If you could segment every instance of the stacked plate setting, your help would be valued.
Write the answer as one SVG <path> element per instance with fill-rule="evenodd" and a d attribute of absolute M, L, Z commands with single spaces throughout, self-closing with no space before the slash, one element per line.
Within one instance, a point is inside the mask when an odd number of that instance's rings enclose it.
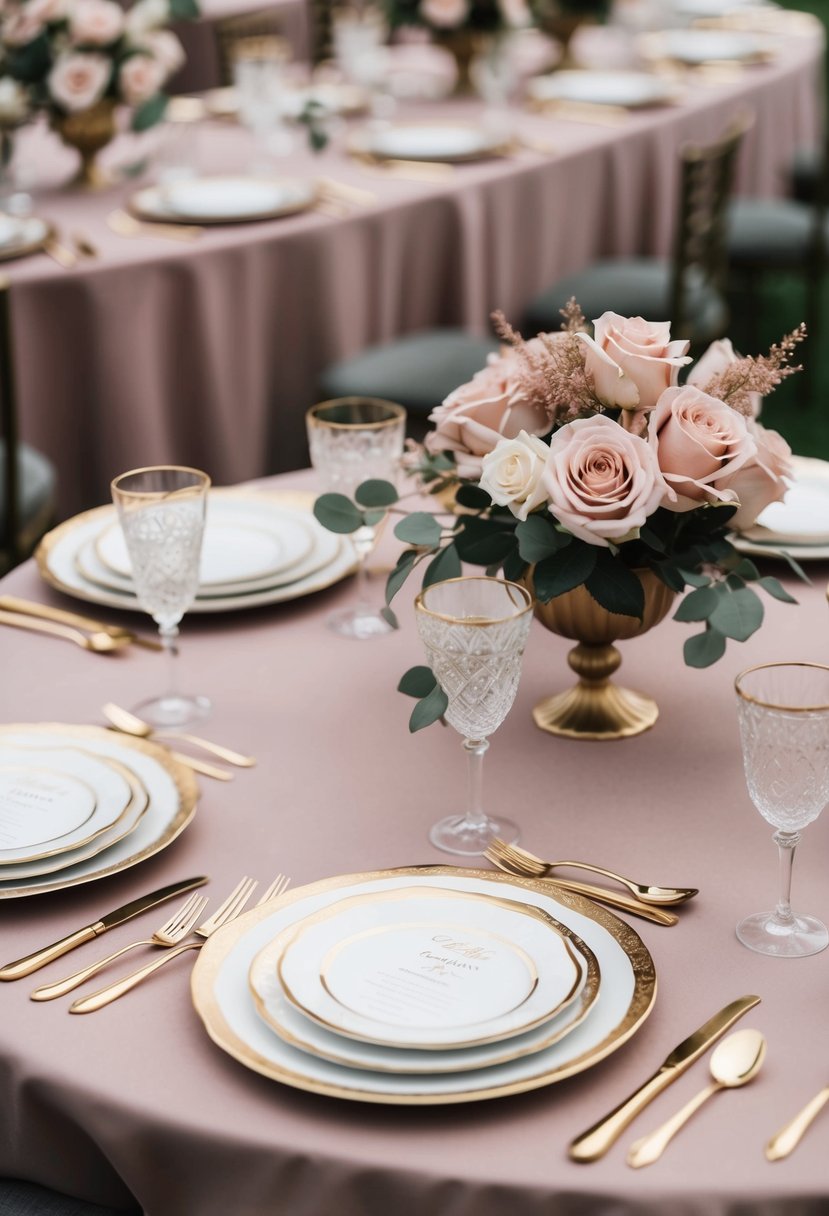
<path fill-rule="evenodd" d="M 80 884 L 127 868 L 163 849 L 184 830 L 195 812 L 197 788 L 192 772 L 173 761 L 164 749 L 142 740 L 128 739 L 101 728 L 52 724 L 3 726 L 0 730 L 0 899 L 30 895 Z"/>
<path fill-rule="evenodd" d="M 772 503 L 761 512 L 754 525 L 731 538 L 737 550 L 749 555 L 774 556 L 775 552 L 785 551 L 798 561 L 823 561 L 829 558 L 829 462 L 810 457 L 793 456 L 791 483 L 782 501 Z"/>
<path fill-rule="evenodd" d="M 194 1003 L 213 1041 L 250 1068 L 289 1085 L 342 1098 L 403 1104 L 471 1101 L 531 1089 L 582 1071 L 620 1046 L 648 1016 L 655 994 L 654 963 L 631 927 L 589 901 L 538 882 L 482 871 L 430 866 L 334 878 L 299 889 L 240 918 L 207 943 L 193 972 Z"/>
<path fill-rule="evenodd" d="M 209 494 L 197 599 L 188 612 L 221 612 L 289 600 L 329 586 L 352 571 L 355 559 L 351 545 L 318 525 L 311 511 L 312 496 L 278 495 L 230 490 L 213 490 Z M 141 610 L 132 583 L 128 554 L 114 506 L 104 506 L 72 518 L 47 535 L 36 554 L 41 574 L 48 583 L 73 596 L 107 606 Z"/>

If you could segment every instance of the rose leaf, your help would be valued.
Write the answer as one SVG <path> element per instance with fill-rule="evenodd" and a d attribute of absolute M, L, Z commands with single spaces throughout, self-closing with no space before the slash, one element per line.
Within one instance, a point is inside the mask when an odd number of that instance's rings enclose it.
<path fill-rule="evenodd" d="M 645 600 L 644 589 L 641 582 L 633 572 L 621 562 L 617 560 L 606 550 L 599 550 L 594 570 L 585 580 L 585 586 L 590 595 L 604 608 L 610 612 L 642 619 L 644 612 Z"/>
<path fill-rule="evenodd" d="M 471 509 L 483 509 L 491 506 L 492 501 L 490 495 L 479 486 L 467 483 L 460 486 L 457 491 L 456 496 L 456 501 L 458 504 Z"/>
<path fill-rule="evenodd" d="M 516 526 L 516 534 L 520 556 L 527 563 L 539 562 L 559 551 L 563 546 L 563 537 L 556 530 L 551 521 L 540 515 L 533 515 Z"/>
<path fill-rule="evenodd" d="M 544 603 L 584 583 L 596 566 L 598 547 L 585 543 L 575 543 L 569 545 L 559 553 L 545 559 L 536 565 L 533 575 L 533 579 L 536 595 L 539 601 Z"/>

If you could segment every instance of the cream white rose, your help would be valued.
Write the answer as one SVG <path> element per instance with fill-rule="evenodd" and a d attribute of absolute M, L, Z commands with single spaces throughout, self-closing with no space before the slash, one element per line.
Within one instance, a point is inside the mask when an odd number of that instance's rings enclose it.
<path fill-rule="evenodd" d="M 516 438 L 501 440 L 493 450 L 483 457 L 480 485 L 498 505 L 507 506 L 516 518 L 525 521 L 531 512 L 547 501 L 547 493 L 543 479 L 543 475 L 549 451 L 548 445 L 536 436 L 521 431 Z"/>
<path fill-rule="evenodd" d="M 595 343 L 616 366 L 635 384 L 638 391 L 637 409 L 648 411 L 653 408 L 665 388 L 676 385 L 680 369 L 691 361 L 687 354 L 689 342 L 684 340 L 671 340 L 669 322 L 648 322 L 640 317 L 626 318 L 611 312 L 607 312 L 593 322 Z"/>
<path fill-rule="evenodd" d="M 148 31 L 166 25 L 170 19 L 169 0 L 139 0 L 126 14 L 125 23 L 127 31 L 131 37 L 136 37 Z"/>
<path fill-rule="evenodd" d="M 70 36 L 77 45 L 109 46 L 120 37 L 124 29 L 124 13 L 120 6 L 112 0 L 74 0 L 69 10 L 69 28 Z"/>
<path fill-rule="evenodd" d="M 74 52 L 59 56 L 52 68 L 47 81 L 50 95 L 59 106 L 70 112 L 83 110 L 94 104 L 104 95 L 111 77 L 111 62 L 99 54 Z"/>
<path fill-rule="evenodd" d="M 551 441 L 543 479 L 549 498 L 548 509 L 567 530 L 588 543 L 605 547 L 634 538 L 647 519 L 670 492 L 661 475 L 654 450 L 647 441 L 626 431 L 622 426 L 602 414 L 568 423 L 555 432 Z"/>
<path fill-rule="evenodd" d="M 468 0 L 421 0 L 420 7 L 420 14 L 423 20 L 428 24 L 441 29 L 445 28 L 449 29 L 456 28 L 462 24 L 470 12 Z"/>
<path fill-rule="evenodd" d="M 29 111 L 29 100 L 25 87 L 10 77 L 1 77 L 0 82 L 0 127 L 12 127 L 24 121 Z"/>
<path fill-rule="evenodd" d="M 487 366 L 477 373 L 470 382 L 456 389 L 429 417 L 435 428 L 426 436 L 425 447 L 432 453 L 449 451 L 454 454 L 458 472 L 463 477 L 476 477 L 480 475 L 483 457 L 494 449 L 502 438 L 514 438 L 522 431 L 538 436 L 546 434 L 551 425 L 543 404 L 529 399 L 522 392 L 517 376 L 520 366 L 518 358 L 511 350 L 502 355 L 490 355 Z"/>
<path fill-rule="evenodd" d="M 118 84 L 121 95 L 128 105 L 134 106 L 139 105 L 153 97 L 159 92 L 166 78 L 166 73 L 162 64 L 151 55 L 140 53 L 131 56 L 123 62 L 119 73 Z"/>
<path fill-rule="evenodd" d="M 757 456 L 720 483 L 720 488 L 734 492 L 739 500 L 739 508 L 729 525 L 739 531 L 753 526 L 760 514 L 770 503 L 782 500 L 788 487 L 786 479 L 792 477 L 791 449 L 783 437 L 775 431 L 767 429 L 749 419 L 747 427 L 757 446 Z"/>
<path fill-rule="evenodd" d="M 735 502 L 738 496 L 728 483 L 736 472 L 756 457 L 757 445 L 749 432 L 745 418 L 726 404 L 694 387 L 687 386 L 666 389 L 649 418 L 648 439 L 656 454 L 663 477 L 678 495 L 675 502 L 666 501 L 664 505 L 673 511 L 684 512 L 707 502 Z"/>

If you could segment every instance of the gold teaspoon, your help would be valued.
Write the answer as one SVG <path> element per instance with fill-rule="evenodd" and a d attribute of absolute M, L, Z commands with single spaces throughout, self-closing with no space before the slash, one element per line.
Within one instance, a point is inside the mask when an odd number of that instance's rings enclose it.
<path fill-rule="evenodd" d="M 823 1089 L 790 1121 L 773 1136 L 765 1148 L 765 1157 L 772 1162 L 784 1159 L 796 1148 L 803 1136 L 829 1099 L 829 1085 Z"/>
<path fill-rule="evenodd" d="M 676 1134 L 706 1101 L 721 1089 L 739 1087 L 751 1081 L 760 1070 L 766 1051 L 766 1042 L 761 1032 L 751 1029 L 742 1029 L 724 1039 L 712 1054 L 709 1066 L 713 1082 L 699 1093 L 671 1118 L 653 1132 L 633 1143 L 627 1155 L 627 1164 L 633 1168 L 639 1168 L 656 1162 Z"/>

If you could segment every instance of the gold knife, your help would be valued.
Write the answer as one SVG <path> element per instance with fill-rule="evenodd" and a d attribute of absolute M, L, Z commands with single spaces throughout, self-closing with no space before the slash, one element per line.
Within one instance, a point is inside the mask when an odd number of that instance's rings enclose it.
<path fill-rule="evenodd" d="M 685 1071 L 744 1014 L 759 1003 L 761 998 L 754 995 L 747 995 L 727 1005 L 681 1043 L 668 1055 L 659 1068 L 640 1088 L 603 1119 L 572 1141 L 569 1150 L 570 1159 L 579 1162 L 592 1162 L 602 1157 L 630 1123 L 652 1100 Z"/>
<path fill-rule="evenodd" d="M 97 937 L 112 928 L 182 893 L 203 885 L 209 880 L 204 875 L 177 882 L 131 901 L 106 915 L 97 921 L 38 951 L 0 968 L 0 981 L 10 981 L 25 977 L 80 945 Z"/>
<path fill-rule="evenodd" d="M 62 623 L 89 631 L 109 633 L 113 637 L 128 638 L 131 643 L 158 651 L 163 650 L 162 644 L 158 641 L 140 636 L 122 626 L 103 623 L 84 615 L 12 596 L 0 596 L 0 609 Z"/>

